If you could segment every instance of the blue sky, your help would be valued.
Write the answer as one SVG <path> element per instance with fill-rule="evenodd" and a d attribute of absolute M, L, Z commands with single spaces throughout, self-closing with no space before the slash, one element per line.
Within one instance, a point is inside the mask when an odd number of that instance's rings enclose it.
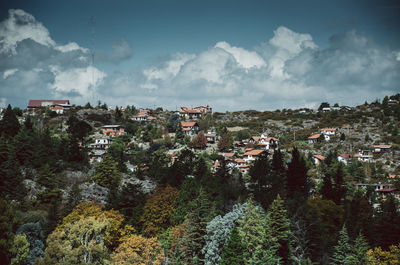
<path fill-rule="evenodd" d="M 400 92 L 400 1 L 165 1 L 3 1 L 0 10 L 0 105 L 10 104 L 25 107 L 29 98 L 69 98 L 73 103 L 80 104 L 100 100 L 111 105 L 159 106 L 170 109 L 183 105 L 189 106 L 211 104 L 216 110 L 265 109 L 315 107 L 322 101 L 352 105 Z M 90 50 L 94 50 L 95 64 L 91 65 Z M 89 21 L 92 16 L 95 22 L 93 27 Z"/>

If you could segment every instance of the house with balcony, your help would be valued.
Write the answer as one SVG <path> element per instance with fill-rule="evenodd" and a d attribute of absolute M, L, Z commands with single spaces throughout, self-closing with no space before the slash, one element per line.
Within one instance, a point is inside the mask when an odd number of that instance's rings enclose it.
<path fill-rule="evenodd" d="M 198 126 L 197 122 L 181 122 L 181 126 L 183 131 L 185 135 L 197 135 L 199 131 L 199 124 Z"/>

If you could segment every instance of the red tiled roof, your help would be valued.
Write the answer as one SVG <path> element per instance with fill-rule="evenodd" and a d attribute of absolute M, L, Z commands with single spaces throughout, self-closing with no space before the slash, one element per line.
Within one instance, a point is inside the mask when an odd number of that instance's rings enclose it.
<path fill-rule="evenodd" d="M 42 103 L 45 102 L 52 102 L 52 105 L 61 104 L 70 104 L 69 100 L 29 100 L 28 107 L 42 107 Z"/>
<path fill-rule="evenodd" d="M 350 154 L 341 154 L 340 156 L 344 158 L 350 158 L 351 157 Z"/>
<path fill-rule="evenodd" d="M 307 138 L 311 140 L 312 139 L 320 139 L 318 138 L 322 135 L 320 134 L 315 134 Z"/>
<path fill-rule="evenodd" d="M 257 156 L 266 151 L 263 150 L 252 150 L 247 152 L 243 155 L 247 156 L 245 155 L 250 155 Z"/>
<path fill-rule="evenodd" d="M 400 178 L 400 175 L 389 175 L 388 177 L 393 179 L 396 178 Z"/>
<path fill-rule="evenodd" d="M 322 128 L 321 131 L 335 131 L 338 129 L 334 128 Z"/>
<path fill-rule="evenodd" d="M 383 148 L 383 149 L 387 148 L 388 149 L 392 147 L 392 145 L 375 145 L 372 147 L 377 148 Z"/>
<path fill-rule="evenodd" d="M 233 160 L 237 163 L 246 163 L 246 161 L 242 159 L 238 158 L 237 158 Z"/>
<path fill-rule="evenodd" d="M 275 141 L 279 141 L 280 140 L 274 137 L 269 137 L 265 139 L 268 141 L 272 140 L 271 139 Z"/>
<path fill-rule="evenodd" d="M 198 123 L 194 122 L 181 122 L 181 126 L 184 127 L 192 127 L 196 125 Z"/>
<path fill-rule="evenodd" d="M 247 168 L 251 166 L 247 164 L 246 164 L 244 165 L 240 165 L 239 168 Z"/>
<path fill-rule="evenodd" d="M 317 158 L 319 160 L 325 160 L 325 157 L 321 155 L 313 155 L 313 157 Z"/>
<path fill-rule="evenodd" d="M 234 153 L 225 153 L 225 155 L 224 153 L 225 157 L 232 157 L 236 154 Z"/>

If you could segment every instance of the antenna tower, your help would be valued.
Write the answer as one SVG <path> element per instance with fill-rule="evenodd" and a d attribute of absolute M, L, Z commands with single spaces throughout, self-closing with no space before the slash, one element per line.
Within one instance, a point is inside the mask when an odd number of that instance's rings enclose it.
<path fill-rule="evenodd" d="M 95 79 L 94 75 L 95 75 L 94 71 L 94 67 L 95 49 L 95 20 L 93 16 L 92 16 L 90 20 L 91 26 L 91 49 L 90 53 L 91 57 L 91 63 L 92 81 L 92 98 L 94 106 L 97 102 L 96 101 L 96 88 Z"/>

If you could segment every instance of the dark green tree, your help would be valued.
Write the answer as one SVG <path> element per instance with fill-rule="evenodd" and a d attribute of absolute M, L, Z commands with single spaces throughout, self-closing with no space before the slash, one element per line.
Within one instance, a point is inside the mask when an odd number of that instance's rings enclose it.
<path fill-rule="evenodd" d="M 308 196 L 310 185 L 307 174 L 308 170 L 306 163 L 304 159 L 295 146 L 291 152 L 292 158 L 288 164 L 287 177 L 287 184 L 288 198 L 293 198 L 297 195 L 303 198 L 307 198 Z"/>
<path fill-rule="evenodd" d="M 191 208 L 191 202 L 195 199 L 199 192 L 199 188 L 198 184 L 195 179 L 190 177 L 186 177 L 180 187 L 179 192 L 174 204 L 174 210 L 171 216 L 171 222 L 176 225 L 181 224 L 185 219 Z"/>
<path fill-rule="evenodd" d="M 117 164 L 109 155 L 106 155 L 100 163 L 96 165 L 96 168 L 95 173 L 93 176 L 93 180 L 98 184 L 102 186 L 107 188 L 111 188 L 114 186 L 118 186 L 121 180 L 121 173 L 118 171 Z"/>
<path fill-rule="evenodd" d="M 0 264 L 9 264 L 10 259 L 11 255 L 10 250 L 12 246 L 14 237 L 15 236 L 14 231 L 14 227 L 17 222 L 16 216 L 12 206 L 7 200 L 0 199 L 0 213 L 1 211 L 0 218 Z"/>
<path fill-rule="evenodd" d="M 176 126 L 175 135 L 175 142 L 178 143 L 183 144 L 184 142 L 185 135 L 182 128 L 181 124 L 179 121 L 177 128 Z"/>
<path fill-rule="evenodd" d="M 3 118 L 0 122 L 0 129 L 1 135 L 3 135 L 7 137 L 11 137 L 15 136 L 18 132 L 20 128 L 20 124 L 13 110 L 12 109 L 10 103 L 4 113 Z"/>
<path fill-rule="evenodd" d="M 188 263 L 195 265 L 199 264 L 203 264 L 204 260 L 204 255 L 201 251 L 205 243 L 206 227 L 208 222 L 213 218 L 211 210 L 212 206 L 207 194 L 204 190 L 200 189 L 199 194 L 195 200 L 191 204 L 190 210 L 185 221 L 187 225 L 187 236 L 182 244 L 187 250 L 188 255 L 186 258 Z"/>
<path fill-rule="evenodd" d="M 238 231 L 237 227 L 234 227 L 231 232 L 230 238 L 229 239 L 222 253 L 221 258 L 219 265 L 245 265 L 246 261 L 244 255 L 245 250 L 246 252 L 245 244 L 243 243 Z"/>

